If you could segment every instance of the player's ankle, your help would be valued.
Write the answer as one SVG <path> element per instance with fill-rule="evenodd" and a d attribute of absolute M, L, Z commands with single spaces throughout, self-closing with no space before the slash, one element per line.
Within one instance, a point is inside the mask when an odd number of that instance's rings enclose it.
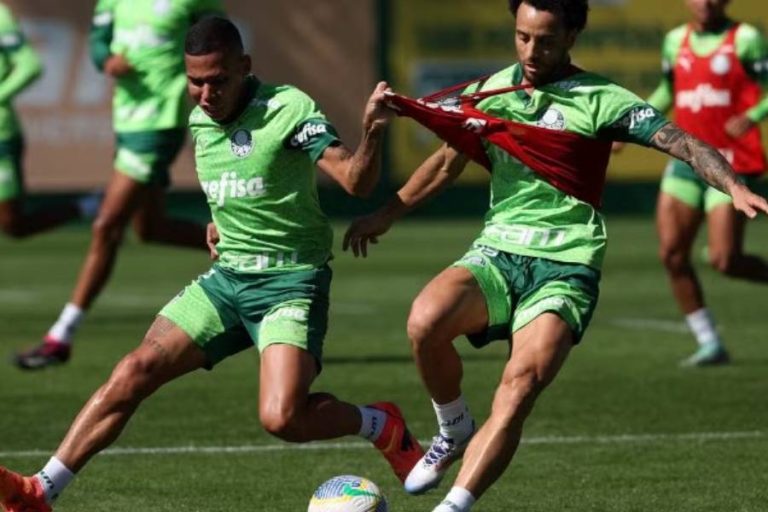
<path fill-rule="evenodd" d="M 40 483 L 47 504 L 52 503 L 71 482 L 76 475 L 62 463 L 58 458 L 54 456 L 48 462 L 43 469 L 34 476 Z"/>
<path fill-rule="evenodd" d="M 361 416 L 361 427 L 358 435 L 373 442 L 376 442 L 382 434 L 387 418 L 386 412 L 380 410 L 372 407 L 364 406 L 358 406 Z"/>
<path fill-rule="evenodd" d="M 449 492 L 443 502 L 434 509 L 433 512 L 469 512 L 476 501 L 476 498 L 467 490 L 460 487 L 453 487 Z"/>
<path fill-rule="evenodd" d="M 461 443 L 473 434 L 474 430 L 474 420 L 462 395 L 449 403 L 440 404 L 433 400 L 432 403 L 436 414 L 441 436 L 456 443 Z"/>

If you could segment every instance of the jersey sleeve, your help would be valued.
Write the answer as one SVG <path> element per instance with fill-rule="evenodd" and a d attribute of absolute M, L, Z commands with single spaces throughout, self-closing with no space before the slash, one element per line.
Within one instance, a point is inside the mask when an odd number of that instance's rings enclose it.
<path fill-rule="evenodd" d="M 291 102 L 290 113 L 296 120 L 292 120 L 293 128 L 284 142 L 286 148 L 293 150 L 299 150 L 308 154 L 312 162 L 317 162 L 328 147 L 340 145 L 341 141 L 335 128 L 326 118 L 311 98 L 297 89 Z"/>
<path fill-rule="evenodd" d="M 599 138 L 606 138 L 613 141 L 626 142 L 649 146 L 653 137 L 659 129 L 666 125 L 668 121 L 660 111 L 631 92 L 616 85 L 611 85 L 597 97 L 597 105 L 595 123 L 596 133 Z"/>
<path fill-rule="evenodd" d="M 760 84 L 764 93 L 768 92 L 768 42 L 762 34 L 755 27 L 742 23 L 737 33 L 736 46 L 737 54 L 747 74 Z M 764 95 L 762 100 L 747 112 L 747 116 L 754 122 L 760 122 L 768 117 L 768 95 Z"/>
<path fill-rule="evenodd" d="M 89 34 L 89 47 L 91 59 L 95 66 L 101 71 L 103 71 L 105 62 L 111 54 L 110 46 L 112 41 L 113 34 L 114 12 L 114 0 L 99 0 L 95 8 Z"/>
<path fill-rule="evenodd" d="M 0 50 L 8 59 L 11 69 L 10 73 L 0 81 L 0 103 L 6 103 L 10 101 L 42 74 L 42 66 L 39 57 L 35 51 L 27 42 L 18 24 L 7 7 L 0 5 Z"/>
<path fill-rule="evenodd" d="M 658 111 L 666 112 L 673 106 L 673 71 L 677 52 L 677 48 L 672 34 L 667 34 L 662 45 L 661 60 L 661 79 L 658 85 L 654 91 L 648 98 L 647 102 Z"/>

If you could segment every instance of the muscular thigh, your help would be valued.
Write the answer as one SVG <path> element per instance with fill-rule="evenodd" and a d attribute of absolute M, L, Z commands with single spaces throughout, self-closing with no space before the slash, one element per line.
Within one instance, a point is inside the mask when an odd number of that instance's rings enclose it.
<path fill-rule="evenodd" d="M 206 361 L 205 355 L 193 342 L 189 335 L 177 325 L 165 317 L 157 317 L 146 334 L 140 347 L 133 352 L 133 357 L 141 362 L 143 368 L 157 378 L 164 382 L 204 366 Z"/>
<path fill-rule="evenodd" d="M 695 239 L 699 227 L 703 218 L 703 214 L 701 210 L 694 208 L 672 195 L 661 191 L 657 204 L 657 228 L 661 247 L 668 249 L 689 250 Z"/>
<path fill-rule="evenodd" d="M 427 326 L 431 330 L 439 332 L 451 338 L 464 334 L 470 334 L 482 331 L 488 326 L 489 316 L 483 291 L 473 273 L 464 267 L 455 266 L 446 269 L 428 283 L 415 300 L 412 307 L 410 323 L 417 323 L 422 326 Z"/>
<path fill-rule="evenodd" d="M 512 352 L 504 372 L 504 379 L 512 379 L 526 373 L 535 375 L 535 382 L 542 387 L 548 385 L 558 373 L 573 346 L 573 335 L 571 327 L 558 315 L 553 313 L 545 313 L 515 333 L 513 337 Z"/>

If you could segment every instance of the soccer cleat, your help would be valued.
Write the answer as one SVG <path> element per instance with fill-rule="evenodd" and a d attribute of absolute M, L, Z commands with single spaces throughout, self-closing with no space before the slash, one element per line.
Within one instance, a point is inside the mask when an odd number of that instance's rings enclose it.
<path fill-rule="evenodd" d="M 34 477 L 25 477 L 0 466 L 0 507 L 7 512 L 51 512 L 51 507 L 45 502 L 45 495 L 39 480 Z"/>
<path fill-rule="evenodd" d="M 709 343 L 704 345 L 703 345 L 692 355 L 681 362 L 681 366 L 686 367 L 699 367 L 706 366 L 725 365 L 730 362 L 730 358 L 724 347 L 718 343 Z"/>
<path fill-rule="evenodd" d="M 387 418 L 382 433 L 373 445 L 379 450 L 389 463 L 399 480 L 403 483 L 411 470 L 420 459 L 424 452 L 417 439 L 410 433 L 400 410 L 393 402 L 379 402 L 367 406 L 387 413 Z"/>
<path fill-rule="evenodd" d="M 69 360 L 71 353 L 71 349 L 69 345 L 54 340 L 46 336 L 41 344 L 28 350 L 14 355 L 13 360 L 14 364 L 21 369 L 26 370 L 36 370 L 45 368 L 51 366 L 65 363 Z"/>
<path fill-rule="evenodd" d="M 474 433 L 474 423 L 472 433 L 462 443 L 456 443 L 451 439 L 447 438 L 440 434 L 434 437 L 432 443 L 426 453 L 418 462 L 411 471 L 404 482 L 404 488 L 409 494 L 418 495 L 437 487 L 451 464 L 462 457 Z"/>

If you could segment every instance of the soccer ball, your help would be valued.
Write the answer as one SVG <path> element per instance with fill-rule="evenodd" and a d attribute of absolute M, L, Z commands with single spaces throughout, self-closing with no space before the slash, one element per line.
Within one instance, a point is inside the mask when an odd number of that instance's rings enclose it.
<path fill-rule="evenodd" d="M 365 478 L 348 475 L 334 477 L 320 485 L 314 493 L 309 503 L 308 512 L 388 512 L 387 502 L 377 485 Z"/>

